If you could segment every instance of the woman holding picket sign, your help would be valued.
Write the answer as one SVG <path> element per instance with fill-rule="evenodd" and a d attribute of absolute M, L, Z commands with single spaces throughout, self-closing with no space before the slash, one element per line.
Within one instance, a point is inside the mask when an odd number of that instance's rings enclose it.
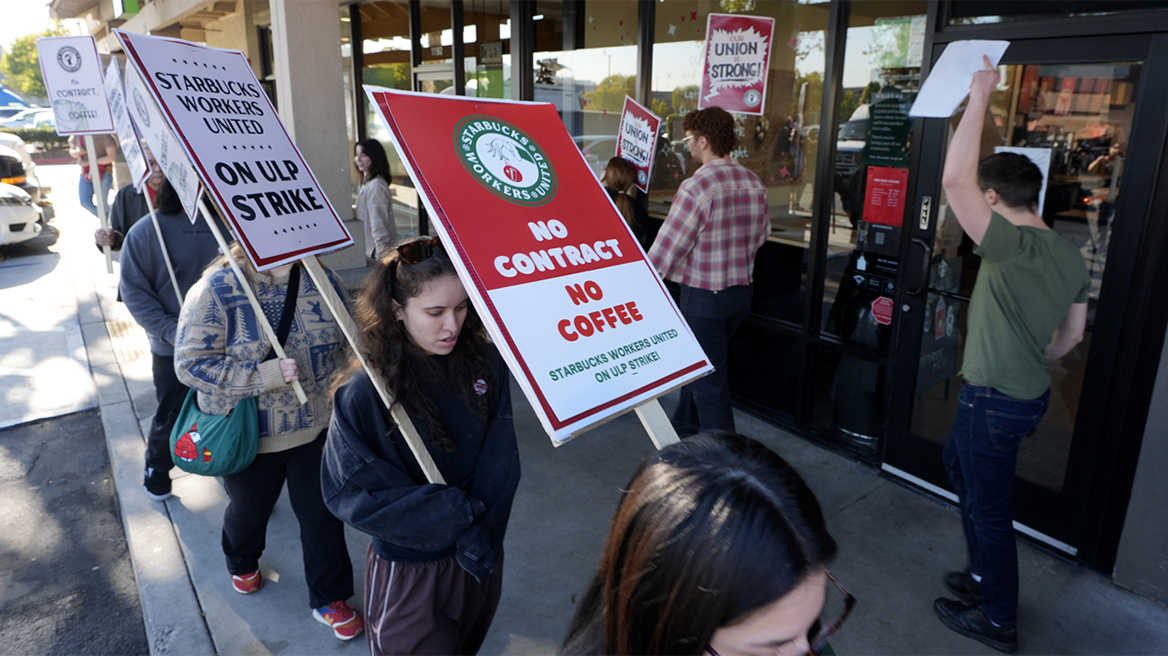
<path fill-rule="evenodd" d="M 268 519 L 285 482 L 299 524 L 305 574 L 313 617 L 332 628 L 337 638 L 347 641 L 363 632 L 363 618 L 345 601 L 354 594 L 353 573 L 344 535 L 344 525 L 330 513 L 321 496 L 321 454 L 326 438 L 329 414 L 328 387 L 342 343 L 342 332 L 310 276 L 301 275 L 301 264 L 288 264 L 260 273 L 253 268 L 236 241 L 230 252 L 248 279 L 239 281 L 223 256 L 214 261 L 189 292 L 179 318 L 174 363 L 179 380 L 196 391 L 198 410 L 210 415 L 225 415 L 234 409 L 258 405 L 258 448 L 254 461 L 240 472 L 222 476 L 230 500 L 223 519 L 222 544 L 234 591 L 248 596 L 264 586 L 258 561 L 264 549 Z M 288 356 L 278 360 L 243 290 L 249 284 Z M 295 397 L 291 383 L 299 380 L 309 400 L 302 405 Z M 342 299 L 348 294 L 337 276 L 329 271 L 330 281 Z"/>
<path fill-rule="evenodd" d="M 367 632 L 372 654 L 475 654 L 480 647 L 493 618 L 501 593 L 503 539 L 521 472 L 513 424 L 508 371 L 498 351 L 490 343 L 449 258 L 437 239 L 421 237 L 400 244 L 375 266 L 358 301 L 357 317 L 367 349 L 367 366 L 383 375 L 394 398 L 406 411 L 447 484 L 429 484 L 365 371 L 354 360 L 350 377 L 337 389 L 321 475 L 327 506 L 346 523 L 374 536 L 367 555 L 365 578 Z"/>

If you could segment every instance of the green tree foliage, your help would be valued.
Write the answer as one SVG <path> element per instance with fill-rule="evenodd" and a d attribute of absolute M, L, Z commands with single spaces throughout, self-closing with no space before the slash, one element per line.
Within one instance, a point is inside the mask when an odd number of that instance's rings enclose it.
<path fill-rule="evenodd" d="M 37 39 L 43 36 L 60 36 L 68 33 L 62 28 L 58 27 L 39 34 L 31 34 L 17 38 L 12 45 L 0 60 L 0 71 L 4 74 L 6 84 L 20 93 L 37 98 L 47 97 L 47 93 L 41 73 L 36 43 Z"/>
<path fill-rule="evenodd" d="M 823 84 L 822 74 L 818 72 L 812 72 L 807 75 L 798 77 L 795 83 L 791 109 L 789 113 L 792 117 L 798 115 L 799 93 L 805 82 L 807 84 L 805 96 L 804 117 L 804 125 L 813 125 L 819 123 L 822 106 Z"/>
<path fill-rule="evenodd" d="M 696 109 L 698 96 L 700 89 L 698 85 L 692 85 L 676 88 L 672 93 L 672 103 L 676 112 L 681 113 L 687 113 Z"/>
<path fill-rule="evenodd" d="M 665 118 L 670 112 L 668 105 L 663 101 L 659 99 L 653 99 L 650 103 L 650 110 L 659 117 Z"/>
<path fill-rule="evenodd" d="M 860 104 L 870 104 L 872 94 L 879 92 L 881 85 L 877 82 L 870 82 L 861 93 Z"/>
<path fill-rule="evenodd" d="M 848 121 L 852 114 L 861 104 L 854 91 L 845 91 L 841 99 L 837 118 L 841 126 Z"/>
<path fill-rule="evenodd" d="M 595 91 L 583 93 L 584 98 L 587 102 L 585 109 L 596 111 L 606 110 L 618 112 L 622 110 L 625 96 L 634 96 L 635 76 L 625 76 L 617 74 L 604 78 Z"/>

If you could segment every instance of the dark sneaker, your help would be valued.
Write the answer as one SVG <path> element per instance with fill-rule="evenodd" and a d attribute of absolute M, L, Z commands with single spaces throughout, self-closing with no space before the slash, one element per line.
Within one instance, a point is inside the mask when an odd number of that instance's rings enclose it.
<path fill-rule="evenodd" d="M 172 493 L 172 485 L 168 471 L 160 471 L 150 467 L 146 467 L 144 477 L 144 487 L 147 495 L 152 499 L 157 501 L 161 501 L 170 497 Z"/>
<path fill-rule="evenodd" d="M 989 620 L 978 605 L 938 597 L 934 603 L 934 609 L 938 617 L 947 627 L 961 635 L 974 639 L 997 650 L 1007 653 L 1015 652 L 1018 646 L 1017 631 L 996 626 Z"/>
<path fill-rule="evenodd" d="M 981 598 L 980 589 L 980 583 L 973 579 L 968 570 L 960 572 L 950 572 L 945 575 L 944 582 L 949 591 L 962 600 L 973 603 L 979 603 Z"/>
<path fill-rule="evenodd" d="M 364 632 L 364 624 L 363 619 L 357 610 L 344 601 L 337 601 L 313 610 L 312 614 L 318 621 L 333 628 L 335 637 L 341 640 L 350 640 Z"/>

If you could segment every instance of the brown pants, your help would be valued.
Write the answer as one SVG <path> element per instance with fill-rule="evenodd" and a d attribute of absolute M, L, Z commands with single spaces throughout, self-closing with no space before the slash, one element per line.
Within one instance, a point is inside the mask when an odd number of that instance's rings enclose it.
<path fill-rule="evenodd" d="M 501 554 L 494 573 L 481 582 L 462 569 L 452 557 L 440 561 L 420 563 L 398 563 L 378 557 L 371 544 L 368 550 L 365 571 L 366 634 L 372 655 L 393 654 L 436 654 L 449 655 L 477 653 L 489 629 L 501 595 L 503 558 Z"/>

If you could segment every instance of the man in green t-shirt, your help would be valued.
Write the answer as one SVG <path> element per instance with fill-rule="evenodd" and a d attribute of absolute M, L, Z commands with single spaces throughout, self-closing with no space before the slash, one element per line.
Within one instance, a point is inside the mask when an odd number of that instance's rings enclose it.
<path fill-rule="evenodd" d="M 986 57 L 984 70 L 974 74 L 967 108 L 949 146 L 943 177 L 948 202 L 982 260 L 970 304 L 959 408 L 943 461 L 959 499 L 969 558 L 967 570 L 946 574 L 945 584 L 962 601 L 938 598 L 933 606 L 942 623 L 957 632 L 1006 653 L 1017 650 L 1018 565 L 1012 521 L 1012 490 L 1020 440 L 1034 431 L 1047 409 L 1051 386 L 1046 364 L 1058 360 L 1083 339 L 1091 280 L 1079 251 L 1045 224 L 1037 209 L 1043 174 L 1025 155 L 999 153 L 979 161 L 982 130 L 990 96 L 1000 78 Z"/>

